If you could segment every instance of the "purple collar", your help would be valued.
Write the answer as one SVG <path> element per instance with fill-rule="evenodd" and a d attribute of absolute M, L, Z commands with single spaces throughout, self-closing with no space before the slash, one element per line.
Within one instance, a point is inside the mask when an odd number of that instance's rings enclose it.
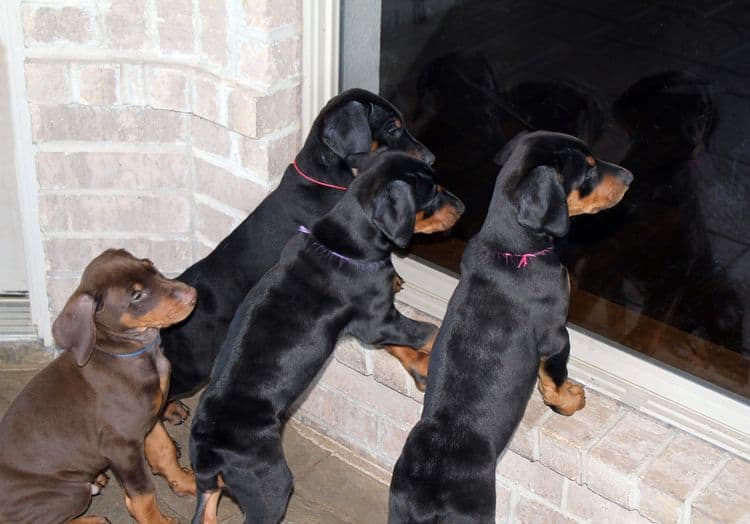
<path fill-rule="evenodd" d="M 531 253 L 527 253 L 517 254 L 506 252 L 502 252 L 499 254 L 505 258 L 506 263 L 513 259 L 517 259 L 519 260 L 517 268 L 523 268 L 527 266 L 529 262 L 529 260 L 534 258 L 552 253 L 553 249 L 551 246 L 542 250 L 535 252 Z"/>
<path fill-rule="evenodd" d="M 342 262 L 351 265 L 357 269 L 364 271 L 375 271 L 389 264 L 390 262 L 390 257 L 379 260 L 362 260 L 351 258 L 336 252 L 327 247 L 314 238 L 310 230 L 306 227 L 302 225 L 298 225 L 298 231 L 309 236 L 312 242 L 318 250 Z"/>

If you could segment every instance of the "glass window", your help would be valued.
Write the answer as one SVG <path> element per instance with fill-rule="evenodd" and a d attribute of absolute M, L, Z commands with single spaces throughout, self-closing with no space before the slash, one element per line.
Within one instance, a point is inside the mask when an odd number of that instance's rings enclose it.
<path fill-rule="evenodd" d="M 569 235 L 555 246 L 573 279 L 570 322 L 750 399 L 750 80 L 749 5 L 741 2 L 724 3 L 629 0 L 563 2 L 548 0 L 385 0 L 369 3 L 368 17 L 353 17 L 358 0 L 343 1 L 342 84 L 375 88 L 403 111 L 410 130 L 437 155 L 435 167 L 444 185 L 464 200 L 468 211 L 450 236 L 417 239 L 413 254 L 457 273 L 465 242 L 481 227 L 499 167 L 492 162 L 497 151 L 520 130 L 545 129 L 573 134 L 587 141 L 597 157 L 629 167 L 636 179 L 618 207 L 593 216 L 574 217 Z M 354 57 L 347 50 L 346 41 L 372 35 L 373 19 L 380 39 Z M 372 61 L 379 57 L 379 67 L 367 74 L 361 65 Z"/>

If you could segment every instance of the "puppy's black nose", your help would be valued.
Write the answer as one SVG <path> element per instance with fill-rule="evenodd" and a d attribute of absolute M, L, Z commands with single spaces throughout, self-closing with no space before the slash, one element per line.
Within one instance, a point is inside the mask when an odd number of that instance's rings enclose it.
<path fill-rule="evenodd" d="M 598 163 L 599 167 L 604 169 L 604 172 L 610 174 L 620 180 L 625 186 L 629 186 L 632 182 L 634 178 L 633 174 L 627 169 L 615 164 L 599 160 Z"/>
<path fill-rule="evenodd" d="M 466 208 L 463 202 L 457 197 L 453 194 L 446 190 L 443 190 L 443 195 L 446 196 L 449 201 L 453 206 L 458 214 L 459 217 L 462 216 Z"/>

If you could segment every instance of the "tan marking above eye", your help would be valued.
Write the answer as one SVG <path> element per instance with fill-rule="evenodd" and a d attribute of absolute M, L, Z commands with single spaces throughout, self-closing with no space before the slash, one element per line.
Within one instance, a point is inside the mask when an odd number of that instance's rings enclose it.
<path fill-rule="evenodd" d="M 142 291 L 144 288 L 143 284 L 139 283 L 134 283 L 132 286 L 132 290 L 135 291 Z"/>
<path fill-rule="evenodd" d="M 588 165 L 593 167 L 594 166 L 596 165 L 596 162 L 593 156 L 589 155 L 587 156 L 586 157 L 586 161 Z"/>

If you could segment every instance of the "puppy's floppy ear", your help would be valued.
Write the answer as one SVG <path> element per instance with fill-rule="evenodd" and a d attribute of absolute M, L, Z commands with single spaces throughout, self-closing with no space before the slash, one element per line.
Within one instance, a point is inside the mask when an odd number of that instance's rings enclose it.
<path fill-rule="evenodd" d="M 367 107 L 356 100 L 352 100 L 339 107 L 324 119 L 322 130 L 322 142 L 341 158 L 345 158 L 351 155 L 370 151 L 372 140 L 372 135 L 369 123 L 369 113 Z"/>
<path fill-rule="evenodd" d="M 395 180 L 388 183 L 386 187 L 379 192 L 375 198 L 373 204 L 372 221 L 396 246 L 403 248 L 407 246 L 412 237 L 416 220 L 416 206 L 412 188 L 408 183 L 401 180 Z"/>
<path fill-rule="evenodd" d="M 507 161 L 513 151 L 521 141 L 529 132 L 527 131 L 520 131 L 509 141 L 498 152 L 493 159 L 494 163 L 499 166 L 503 166 Z"/>
<path fill-rule="evenodd" d="M 55 321 L 52 327 L 53 337 L 59 346 L 72 352 L 76 359 L 78 366 L 83 366 L 88 362 L 94 347 L 96 336 L 94 317 L 96 306 L 96 301 L 91 295 L 77 291 L 68 300 L 64 308 Z"/>
<path fill-rule="evenodd" d="M 555 169 L 548 166 L 538 166 L 525 174 L 518 184 L 515 191 L 517 206 L 517 220 L 522 226 L 557 237 L 562 237 L 567 233 L 569 225 L 567 198 L 563 187 L 559 180 Z"/>

